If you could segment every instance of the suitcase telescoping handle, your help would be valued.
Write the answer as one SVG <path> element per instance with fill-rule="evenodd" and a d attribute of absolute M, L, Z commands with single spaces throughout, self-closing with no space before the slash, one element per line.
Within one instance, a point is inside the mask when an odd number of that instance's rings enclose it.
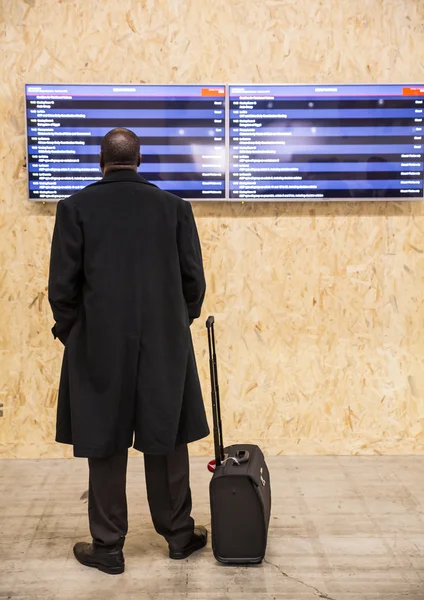
<path fill-rule="evenodd" d="M 211 382 L 212 409 L 213 415 L 213 428 L 214 436 L 215 458 L 215 463 L 216 467 L 220 466 L 224 460 L 224 451 L 221 412 L 219 388 L 215 340 L 214 326 L 215 320 L 213 316 L 209 316 L 206 323 L 208 334 L 209 358 Z"/>

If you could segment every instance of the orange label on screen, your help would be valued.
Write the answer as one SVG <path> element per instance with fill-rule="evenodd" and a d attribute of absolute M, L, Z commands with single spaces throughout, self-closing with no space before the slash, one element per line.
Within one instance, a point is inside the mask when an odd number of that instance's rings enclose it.
<path fill-rule="evenodd" d="M 201 93 L 202 96 L 213 97 L 224 97 L 225 95 L 225 88 L 202 88 Z"/>
<path fill-rule="evenodd" d="M 403 95 L 406 96 L 424 96 L 424 87 L 407 87 L 403 88 Z"/>

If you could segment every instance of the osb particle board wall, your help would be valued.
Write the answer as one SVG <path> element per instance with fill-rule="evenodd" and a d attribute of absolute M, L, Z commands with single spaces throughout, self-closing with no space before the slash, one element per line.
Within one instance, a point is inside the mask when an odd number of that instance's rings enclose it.
<path fill-rule="evenodd" d="M 270 453 L 391 453 L 422 452 L 424 448 L 424 209 L 421 203 L 341 203 L 329 204 L 197 205 L 195 209 L 203 245 L 209 288 L 204 315 L 213 311 L 217 317 L 226 439 L 258 442 Z M 55 457 L 69 455 L 68 449 L 54 444 L 54 425 L 61 347 L 50 337 L 51 318 L 46 296 L 47 266 L 55 208 L 29 204 L 26 199 L 23 82 L 251 82 L 373 82 L 424 81 L 424 4 L 419 0 L 129 0 L 101 2 L 94 0 L 0 0 L 0 265 L 0 411 L 0 455 L 4 457 Z M 193 329 L 205 395 L 208 402 L 208 367 L 203 320 Z M 210 440 L 195 446 L 194 452 L 211 454 Z"/>

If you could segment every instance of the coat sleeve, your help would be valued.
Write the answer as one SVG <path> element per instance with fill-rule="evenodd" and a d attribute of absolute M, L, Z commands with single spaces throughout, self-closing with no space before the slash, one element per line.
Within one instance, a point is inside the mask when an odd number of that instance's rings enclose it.
<path fill-rule="evenodd" d="M 59 339 L 64 344 L 77 318 L 81 295 L 83 276 L 83 236 L 75 205 L 61 200 L 57 206 L 57 210 L 51 250 L 49 281 L 48 289 L 49 299 L 53 314 L 56 323 L 52 330 L 54 337 Z"/>
<path fill-rule="evenodd" d="M 192 208 L 189 202 L 181 201 L 177 235 L 178 248 L 183 290 L 184 295 L 187 305 L 189 318 L 190 322 L 199 317 L 206 291 L 206 286 L 200 242 Z"/>

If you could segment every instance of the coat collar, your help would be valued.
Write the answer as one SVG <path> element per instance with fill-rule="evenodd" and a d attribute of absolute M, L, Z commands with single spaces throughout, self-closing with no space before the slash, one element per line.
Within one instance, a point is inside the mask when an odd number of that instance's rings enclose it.
<path fill-rule="evenodd" d="M 149 185 L 153 187 L 158 187 L 145 179 L 138 173 L 134 171 L 130 170 L 118 170 L 107 173 L 98 183 L 100 184 L 118 182 L 132 182 L 144 184 Z"/>

